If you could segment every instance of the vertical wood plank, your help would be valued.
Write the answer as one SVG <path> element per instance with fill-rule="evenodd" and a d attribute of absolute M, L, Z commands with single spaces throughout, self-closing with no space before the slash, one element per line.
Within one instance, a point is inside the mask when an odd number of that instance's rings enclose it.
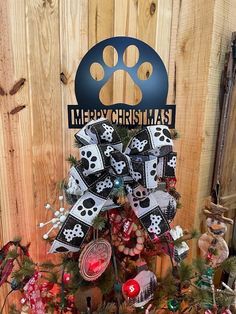
<path fill-rule="evenodd" d="M 18 236 L 22 238 L 22 243 L 30 242 L 34 236 L 36 231 L 36 222 L 34 210 L 33 176 L 32 172 L 31 129 L 31 107 L 29 101 L 29 81 L 27 63 L 27 51 L 25 13 L 25 0 L 15 1 L 2 2 L 0 6 L 1 13 L 2 29 L 0 37 L 1 44 L 0 61 L 2 63 L 0 73 L 0 83 L 7 92 L 7 96 L 1 97 L 0 102 L 1 113 L 0 118 L 0 128 L 1 132 L 0 145 L 0 184 L 1 232 L 1 246 L 8 241 Z M 17 81 L 22 78 L 25 78 L 25 83 L 21 89 L 12 95 L 9 92 Z M 1 287 L 0 304 L 3 304 L 3 298 L 6 294 L 6 287 Z M 22 110 L 15 114 L 11 114 L 11 111 L 20 106 L 26 106 Z M 35 243 L 32 243 L 31 247 L 32 255 L 34 255 Z M 16 297 L 12 295 L 9 299 L 9 303 Z M 8 313 L 8 308 L 6 307 L 4 312 Z"/>
<path fill-rule="evenodd" d="M 176 222 L 181 224 L 184 220 L 184 227 L 190 230 L 194 228 L 199 229 L 199 211 L 200 211 L 198 198 L 200 178 L 200 163 L 202 144 L 204 140 L 204 120 L 206 107 L 208 78 L 210 59 L 210 52 L 212 41 L 212 34 L 214 15 L 214 1 L 206 2 L 201 0 L 199 1 L 182 1 L 180 10 L 176 62 L 176 89 L 177 121 L 176 128 L 180 132 L 181 136 L 176 143 L 178 155 L 178 165 L 177 169 L 178 189 L 182 196 L 181 200 L 183 207 L 179 212 Z M 206 189 L 205 194 L 210 193 Z M 193 253 L 195 256 L 196 248 Z"/>
<path fill-rule="evenodd" d="M 89 48 L 93 46 L 98 42 L 113 36 L 114 26 L 113 18 L 114 14 L 114 0 L 89 0 L 89 15 L 88 28 L 89 32 L 88 36 Z M 112 100 L 113 90 L 113 78 L 110 79 L 102 90 L 103 99 L 105 104 L 110 104 L 114 101 Z M 113 59 L 113 52 L 108 51 L 106 57 L 111 60 Z"/>
<path fill-rule="evenodd" d="M 60 37 L 61 67 L 60 71 L 66 76 L 66 84 L 61 83 L 62 99 L 62 110 L 63 114 L 62 118 L 63 136 L 63 147 L 64 177 L 69 169 L 69 164 L 65 159 L 71 154 L 78 157 L 78 150 L 74 144 L 74 135 L 77 131 L 73 129 L 68 129 L 67 104 L 76 104 L 74 85 L 75 76 L 77 68 L 81 60 L 88 50 L 88 1 L 86 0 L 79 1 L 75 0 L 60 0 Z"/>
<path fill-rule="evenodd" d="M 135 0 L 125 1 L 127 0 L 115 0 L 114 23 L 114 36 L 122 36 L 137 37 L 137 30 L 138 8 L 138 2 Z M 131 79 L 127 72 L 122 71 L 118 71 L 114 73 L 113 94 L 113 103 L 121 102 L 128 103 L 135 103 L 136 99 L 139 95 L 134 83 Z M 126 65 L 131 61 L 137 57 L 137 52 L 132 50 L 126 52 L 125 59 Z"/>
<path fill-rule="evenodd" d="M 157 31 L 156 38 L 155 49 L 160 56 L 166 67 L 166 68 L 168 72 L 169 66 L 170 53 L 171 37 L 172 26 L 173 8 L 173 0 L 158 0 L 157 5 L 157 20 L 156 33 Z"/>
<path fill-rule="evenodd" d="M 29 77 L 30 91 L 30 99 L 32 106 L 31 118 L 32 128 L 32 143 L 33 165 L 34 189 L 35 205 L 34 210 L 36 214 L 36 224 L 47 219 L 47 213 L 44 207 L 44 203 L 48 201 L 55 204 L 59 193 L 57 187 L 58 183 L 63 177 L 63 152 L 62 129 L 61 95 L 60 84 L 60 61 L 59 38 L 59 9 L 57 0 L 49 1 L 32 1 L 26 0 L 28 54 Z M 46 243 L 42 243 L 42 233 L 38 229 L 34 237 L 34 241 L 36 244 L 36 254 L 37 260 L 45 259 L 45 255 L 47 250 Z M 48 213 L 49 217 L 52 213 Z"/>
<path fill-rule="evenodd" d="M 170 40 L 169 52 L 168 69 L 169 91 L 168 89 L 167 103 L 170 104 L 174 104 L 176 101 L 176 52 L 177 40 L 179 21 L 180 4 L 181 0 L 173 0 L 172 7 L 171 31 Z"/>

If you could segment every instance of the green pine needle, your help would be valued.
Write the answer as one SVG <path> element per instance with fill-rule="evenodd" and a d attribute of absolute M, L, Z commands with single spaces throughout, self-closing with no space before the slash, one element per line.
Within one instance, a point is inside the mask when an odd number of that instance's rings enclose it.
<path fill-rule="evenodd" d="M 192 270 L 193 272 L 192 266 L 187 264 L 182 261 L 179 265 L 179 275 L 181 282 L 187 281 L 191 281 L 190 280 L 192 276 Z"/>
<path fill-rule="evenodd" d="M 233 257 L 230 257 L 221 263 L 220 268 L 226 272 L 228 273 L 233 272 L 231 273 L 236 273 L 236 256 L 231 256 Z"/>
<path fill-rule="evenodd" d="M 70 154 L 68 158 L 65 160 L 69 162 L 71 167 L 74 166 L 76 166 L 78 163 L 78 159 L 74 156 Z"/>
<path fill-rule="evenodd" d="M 171 129 L 170 131 L 171 135 L 171 139 L 174 140 L 181 138 L 180 137 L 180 136 L 179 132 L 175 129 Z"/>
<path fill-rule="evenodd" d="M 200 257 L 196 258 L 193 262 L 193 266 L 195 267 L 195 269 L 199 274 L 203 274 L 206 269 L 206 263 L 204 259 Z"/>
<path fill-rule="evenodd" d="M 81 143 L 75 138 L 74 143 L 74 147 L 78 148 L 79 149 L 84 145 Z"/>
<path fill-rule="evenodd" d="M 98 215 L 98 216 L 94 218 L 93 223 L 93 228 L 98 230 L 100 231 L 104 229 L 107 221 L 106 217 L 102 216 L 103 215 Z"/>
<path fill-rule="evenodd" d="M 57 273 L 53 272 L 50 272 L 48 276 L 48 280 L 49 282 L 58 283 L 58 278 L 59 280 L 58 276 L 59 277 Z"/>
<path fill-rule="evenodd" d="M 225 293 L 223 292 L 225 291 L 219 291 L 221 292 L 216 292 L 216 299 L 217 309 L 219 310 L 223 310 L 227 308 L 232 304 L 233 304 L 234 298 L 234 296 L 230 296 Z"/>
<path fill-rule="evenodd" d="M 113 288 L 115 280 L 115 278 L 113 268 L 112 266 L 109 266 L 103 274 L 99 279 L 97 283 L 98 286 L 101 290 L 103 294 L 104 295 L 110 293 Z"/>
<path fill-rule="evenodd" d="M 179 209 L 181 209 L 182 208 L 182 204 L 179 202 L 177 202 L 176 208 Z"/>
<path fill-rule="evenodd" d="M 198 238 L 200 235 L 200 234 L 197 230 L 193 229 L 191 232 L 191 238 L 194 239 Z"/>
<path fill-rule="evenodd" d="M 16 259 L 19 255 L 17 251 L 17 249 L 12 249 L 14 250 L 9 251 L 6 256 L 7 259 Z"/>

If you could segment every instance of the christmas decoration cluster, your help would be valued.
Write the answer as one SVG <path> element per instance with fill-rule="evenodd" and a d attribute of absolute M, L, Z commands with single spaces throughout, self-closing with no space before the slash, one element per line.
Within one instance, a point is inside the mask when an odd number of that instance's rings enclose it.
<path fill-rule="evenodd" d="M 175 187 L 176 183 L 175 172 L 177 155 L 173 150 L 173 141 L 169 129 L 163 125 L 147 126 L 133 134 L 125 129 L 118 129 L 106 119 L 102 118 L 96 121 L 91 121 L 75 135 L 79 156 L 69 156 L 71 166 L 68 177 L 64 182 L 58 199 L 59 209 L 47 203 L 44 208 L 53 215 L 49 221 L 40 223 L 39 227 L 44 229 L 43 239 L 50 243 L 50 253 L 59 253 L 61 260 L 57 264 L 50 261 L 40 264 L 33 261 L 29 253 L 29 246 L 22 246 L 20 239 L 9 242 L 0 250 L 0 287 L 5 283 L 10 284 L 12 292 L 18 290 L 23 294 L 18 304 L 10 307 L 9 313 L 33 313 L 37 314 L 52 313 L 158 313 L 159 309 L 170 313 L 201 312 L 206 313 L 231 313 L 229 308 L 235 306 L 236 292 L 224 283 L 217 287 L 214 283 L 214 276 L 220 269 L 226 272 L 236 271 L 236 258 L 229 257 L 228 247 L 222 236 L 227 230 L 226 223 L 233 223 L 223 215 L 226 209 L 218 204 L 211 203 L 211 208 L 204 211 L 207 216 L 207 232 L 199 238 L 199 246 L 203 255 L 189 265 L 183 261 L 189 250 L 187 241 L 197 236 L 195 231 L 186 232 L 179 226 L 172 226 L 179 204 L 180 196 Z M 157 278 L 156 273 L 156 256 L 169 255 L 171 268 L 164 278 Z M 126 146 L 126 138 L 130 138 Z"/>

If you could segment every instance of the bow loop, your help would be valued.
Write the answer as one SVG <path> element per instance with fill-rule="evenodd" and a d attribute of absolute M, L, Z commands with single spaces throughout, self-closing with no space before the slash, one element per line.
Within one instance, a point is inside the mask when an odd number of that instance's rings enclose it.
<path fill-rule="evenodd" d="M 126 148 L 125 153 L 130 155 L 145 154 L 152 154 L 156 156 L 161 157 L 167 154 L 172 151 L 173 143 L 170 132 L 167 126 L 163 125 L 156 125 L 154 126 L 148 126 L 139 132 L 131 139 Z"/>
<path fill-rule="evenodd" d="M 119 134 L 117 133 L 115 129 L 110 122 L 110 121 L 104 118 L 101 118 L 96 121 L 92 120 L 88 123 L 79 131 L 75 134 L 75 137 L 78 142 L 84 145 L 95 144 L 105 144 L 110 145 L 116 149 L 122 151 L 123 147 Z"/>

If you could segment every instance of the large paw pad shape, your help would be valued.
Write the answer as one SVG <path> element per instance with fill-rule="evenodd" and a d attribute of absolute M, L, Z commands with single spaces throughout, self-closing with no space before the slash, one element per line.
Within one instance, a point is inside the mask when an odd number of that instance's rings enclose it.
<path fill-rule="evenodd" d="M 161 107 L 166 105 L 166 98 L 168 90 L 168 81 L 166 69 L 161 59 L 154 49 L 140 40 L 129 37 L 113 37 L 100 42 L 90 49 L 81 62 L 78 68 L 75 81 L 75 89 L 77 101 L 81 109 L 104 109 L 104 105 L 112 105 L 112 109 L 129 109 L 131 105 L 136 105 L 134 109 L 156 109 L 157 105 Z M 113 97 L 115 90 L 117 95 L 123 91 L 119 90 L 119 85 L 117 80 L 113 80 L 115 73 L 121 72 L 125 72 L 127 77 L 133 84 L 133 88 L 136 92 L 137 96 L 134 102 L 130 102 L 124 103 L 109 96 L 107 91 L 112 89 L 106 89 L 107 86 L 113 87 Z M 108 103 L 105 99 L 112 99 L 112 103 Z M 113 50 L 114 54 L 109 54 L 109 49 Z M 126 89 L 129 82 L 125 82 Z M 131 47 L 135 48 L 132 51 Z"/>

